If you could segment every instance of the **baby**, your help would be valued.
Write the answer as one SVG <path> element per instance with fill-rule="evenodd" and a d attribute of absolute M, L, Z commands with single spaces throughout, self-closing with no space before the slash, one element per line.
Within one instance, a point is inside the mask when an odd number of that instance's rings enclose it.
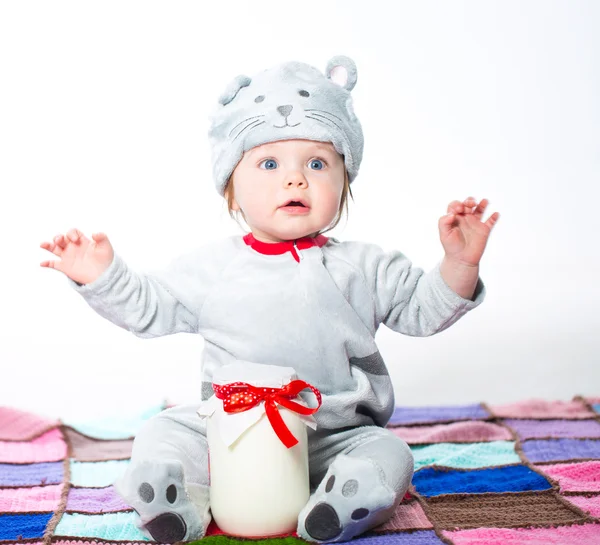
<path fill-rule="evenodd" d="M 240 360 L 295 368 L 298 377 L 322 391 L 322 406 L 316 414 L 317 430 L 308 428 L 311 496 L 298 518 L 297 534 L 306 540 L 321 543 L 345 541 L 389 520 L 409 487 L 413 473 L 413 456 L 407 443 L 385 428 L 396 406 L 391 379 L 374 339 L 381 323 L 393 330 L 410 336 L 428 336 L 441 332 L 483 301 L 486 290 L 479 276 L 479 263 L 498 213 L 482 222 L 487 200 L 452 201 L 438 225 L 445 256 L 427 275 L 398 251 L 384 252 L 377 244 L 341 240 L 323 235 L 338 224 L 363 156 L 362 128 L 353 110 L 351 92 L 357 81 L 356 65 L 349 57 L 337 56 L 329 60 L 324 74 L 306 63 L 286 62 L 251 77 L 240 75 L 228 85 L 211 117 L 210 138 L 216 191 L 227 200 L 230 214 L 241 214 L 251 231 L 204 245 L 173 260 L 166 269 L 142 274 L 129 268 L 103 233 L 93 233 L 91 240 L 75 228 L 40 246 L 61 258 L 40 264 L 60 271 L 98 314 L 143 339 L 183 332 L 201 334 L 206 343 L 202 356 L 203 379 L 200 400 L 213 396 L 212 379 L 215 369 Z M 205 422 L 196 414 L 199 404 L 173 407 L 148 420 L 135 438 L 130 465 L 114 487 L 139 516 L 138 526 L 149 538 L 166 543 L 203 538 L 210 520 L 208 460 Z"/>

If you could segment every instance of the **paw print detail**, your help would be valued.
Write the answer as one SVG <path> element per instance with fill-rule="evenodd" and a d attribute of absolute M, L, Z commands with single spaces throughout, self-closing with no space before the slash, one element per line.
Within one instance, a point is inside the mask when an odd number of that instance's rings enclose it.
<path fill-rule="evenodd" d="M 351 480 L 346 481 L 342 488 L 342 495 L 345 497 L 351 497 L 355 495 L 358 491 L 358 481 L 354 479 L 349 479 Z"/>
<path fill-rule="evenodd" d="M 395 501 L 395 494 L 382 479 L 382 472 L 379 467 L 369 460 L 341 455 L 337 458 L 313 495 L 299 516 L 298 535 L 308 541 L 327 543 L 346 541 L 372 527 L 375 521 L 386 518 Z"/>
<path fill-rule="evenodd" d="M 345 497 L 351 497 L 355 495 L 358 491 L 358 481 L 355 479 L 348 479 L 342 487 L 342 495 Z M 335 485 L 335 475 L 331 475 L 327 481 L 325 488 L 325 493 L 330 493 Z"/>
<path fill-rule="evenodd" d="M 369 514 L 369 510 L 365 508 L 361 508 L 354 510 L 351 515 L 352 520 L 360 520 L 364 518 Z"/>
<path fill-rule="evenodd" d="M 166 497 L 168 502 L 172 504 L 177 500 L 177 487 L 173 484 L 172 484 L 167 488 L 166 493 Z"/>
<path fill-rule="evenodd" d="M 181 541 L 185 538 L 187 530 L 187 526 L 185 521 L 182 516 L 176 513 L 168 512 L 160 515 L 146 524 L 145 527 L 150 533 L 154 539 L 160 543 L 174 543 L 178 541 Z"/>
<path fill-rule="evenodd" d="M 114 486 L 121 498 L 136 511 L 140 520 L 135 523 L 146 536 L 160 543 L 173 543 L 204 533 L 204 526 L 197 509 L 188 496 L 186 489 L 184 470 L 182 463 L 176 460 L 153 460 L 151 461 L 141 461 L 129 466 L 123 476 L 115 482 Z"/>
<path fill-rule="evenodd" d="M 315 539 L 322 541 L 330 540 L 339 536 L 343 529 L 338 515 L 335 508 L 327 502 L 319 502 L 308 515 L 305 522 L 305 526 L 310 535 Z M 356 495 L 359 489 L 359 484 L 356 479 L 350 478 L 345 481 L 341 488 L 341 495 L 345 498 L 350 498 Z M 366 518 L 370 511 L 363 507 L 361 507 L 353 510 L 350 516 L 352 520 L 357 521 Z M 333 473 L 327 480 L 325 486 L 325 493 L 329 494 L 333 491 L 336 481 L 336 477 Z"/>
<path fill-rule="evenodd" d="M 140 486 L 138 490 L 138 494 L 141 500 L 146 503 L 152 503 L 155 497 L 155 492 L 153 487 L 147 482 L 143 482 Z M 175 503 L 178 495 L 177 488 L 173 483 L 167 487 L 165 496 L 166 496 L 167 501 L 171 504 Z"/>
<path fill-rule="evenodd" d="M 341 492 L 344 497 L 351 497 L 355 495 L 358 491 L 359 487 L 359 482 L 355 479 L 349 479 L 343 484 Z M 325 488 L 325 493 L 330 493 L 334 487 L 336 478 L 335 475 L 331 475 L 327 481 Z"/>
<path fill-rule="evenodd" d="M 151 503 L 154 499 L 155 496 L 153 487 L 147 482 L 143 482 L 140 486 L 138 490 L 138 494 L 140 498 L 146 503 Z"/>
<path fill-rule="evenodd" d="M 314 539 L 320 541 L 327 541 L 340 535 L 343 529 L 340 523 L 340 520 L 336 511 L 332 506 L 322 501 L 313 508 L 306 518 L 305 523 L 306 532 Z"/>

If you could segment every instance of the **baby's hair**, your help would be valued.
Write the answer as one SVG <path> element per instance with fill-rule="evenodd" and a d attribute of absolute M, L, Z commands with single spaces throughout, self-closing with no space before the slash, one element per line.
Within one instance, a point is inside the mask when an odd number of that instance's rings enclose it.
<path fill-rule="evenodd" d="M 325 229 L 309 235 L 311 238 L 327 232 L 333 229 L 337 226 L 341 219 L 345 210 L 346 216 L 348 216 L 348 193 L 354 202 L 354 200 L 349 182 L 348 173 L 346 169 L 344 169 L 344 185 L 337 214 L 332 223 Z M 230 176 L 227 181 L 224 190 L 230 217 L 235 220 L 242 229 L 244 229 L 240 223 L 238 213 L 240 213 L 245 222 L 246 219 L 242 210 L 236 211 L 232 208 L 234 196 L 234 186 L 231 182 L 232 180 L 232 176 Z"/>

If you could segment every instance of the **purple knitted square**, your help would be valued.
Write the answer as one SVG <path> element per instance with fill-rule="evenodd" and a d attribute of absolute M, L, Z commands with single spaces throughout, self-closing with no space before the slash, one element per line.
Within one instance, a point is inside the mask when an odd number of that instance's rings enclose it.
<path fill-rule="evenodd" d="M 59 462 L 49 462 L 30 464 L 0 464 L 0 486 L 38 486 L 46 484 L 59 484 L 63 482 L 63 461 Z"/>
<path fill-rule="evenodd" d="M 504 419 L 503 421 L 517 432 L 521 440 L 533 438 L 542 438 L 546 437 L 557 438 L 600 438 L 600 423 L 593 419 L 581 420 L 568 420 L 564 419 L 546 420 Z"/>
<path fill-rule="evenodd" d="M 69 491 L 66 510 L 70 511 L 92 513 L 104 513 L 122 511 L 131 509 L 117 494 L 113 486 L 103 488 L 71 488 Z"/>
<path fill-rule="evenodd" d="M 394 426 L 417 423 L 427 423 L 445 421 L 470 420 L 479 420 L 487 418 L 491 416 L 480 404 L 471 404 L 467 405 L 434 406 L 412 407 L 396 407 L 388 425 Z"/>
<path fill-rule="evenodd" d="M 443 545 L 443 543 L 437 536 L 433 530 L 420 530 L 412 532 L 401 532 L 388 534 L 360 536 L 351 540 L 351 545 Z"/>
<path fill-rule="evenodd" d="M 566 439 L 533 440 L 523 441 L 522 446 L 523 450 L 528 459 L 533 462 L 563 461 L 581 459 L 596 459 L 600 458 L 600 440 L 588 439 Z"/>

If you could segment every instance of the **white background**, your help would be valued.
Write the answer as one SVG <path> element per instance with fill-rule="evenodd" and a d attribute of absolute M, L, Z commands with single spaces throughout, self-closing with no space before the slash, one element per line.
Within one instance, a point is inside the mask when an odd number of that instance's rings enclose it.
<path fill-rule="evenodd" d="M 446 331 L 429 338 L 408 338 L 381 326 L 376 339 L 393 376 L 398 405 L 428 405 L 477 402 L 502 403 L 530 398 L 569 399 L 575 394 L 600 395 L 600 305 L 597 213 L 600 181 L 600 2 L 590 1 L 471 1 L 433 2 L 331 1 L 176 2 L 106 1 L 0 2 L 0 225 L 1 231 L 0 402 L 49 416 L 85 418 L 170 401 L 178 404 L 199 399 L 201 337 L 183 334 L 143 341 L 100 317 L 70 288 L 61 272 L 38 266 L 43 259 L 59 259 L 38 246 L 74 226 L 87 233 L 106 231 L 116 251 L 136 270 L 163 266 L 180 253 L 218 238 L 243 232 L 229 216 L 212 180 L 207 134 L 209 113 L 228 82 L 239 73 L 250 75 L 282 61 L 299 60 L 323 69 L 331 56 L 346 54 L 358 64 L 358 82 L 353 92 L 355 109 L 364 129 L 365 151 L 348 219 L 327 235 L 378 243 L 385 249 L 399 249 L 426 271 L 444 256 L 436 224 L 451 200 L 472 196 L 491 200 L 485 219 L 495 210 L 501 213 L 480 266 L 488 292 L 485 303 Z"/>

